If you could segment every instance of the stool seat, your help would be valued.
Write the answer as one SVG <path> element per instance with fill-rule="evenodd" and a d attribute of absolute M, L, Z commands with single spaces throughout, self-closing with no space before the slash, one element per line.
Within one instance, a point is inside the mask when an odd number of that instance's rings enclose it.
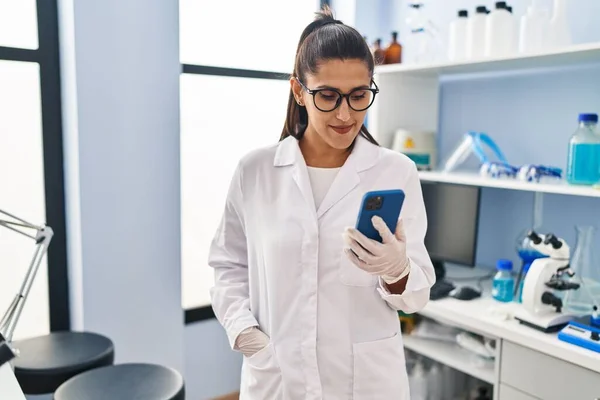
<path fill-rule="evenodd" d="M 72 378 L 60 386 L 54 394 L 54 400 L 128 400 L 133 399 L 156 400 L 185 400 L 184 380 L 180 373 L 173 369 L 155 364 L 131 363 L 125 363 L 99 368 L 82 373 Z"/>
<path fill-rule="evenodd" d="M 19 356 L 14 359 L 14 372 L 22 389 L 25 394 L 47 394 L 52 393 L 63 383 L 72 377 L 83 372 L 96 368 L 111 365 L 114 361 L 114 347 L 111 340 L 101 335 L 87 332 L 79 332 L 59 331 L 45 335 L 13 342 L 11 346 L 19 350 Z"/>

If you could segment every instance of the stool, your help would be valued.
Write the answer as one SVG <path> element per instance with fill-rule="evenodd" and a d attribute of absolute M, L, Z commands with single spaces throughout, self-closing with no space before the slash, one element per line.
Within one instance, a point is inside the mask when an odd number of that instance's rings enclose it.
<path fill-rule="evenodd" d="M 61 331 L 46 335 L 13 342 L 12 347 L 19 350 L 19 356 L 14 359 L 14 373 L 24 393 L 33 395 L 53 393 L 59 386 L 72 377 L 86 371 L 96 368 L 111 365 L 114 361 L 114 347 L 111 340 L 103 336 L 94 333 Z"/>
<path fill-rule="evenodd" d="M 155 364 L 125 363 L 99 368 L 82 373 L 72 378 L 61 385 L 54 394 L 53 400 L 128 400 L 133 399 L 156 400 L 185 400 L 185 391 L 183 378 L 176 370 Z"/>

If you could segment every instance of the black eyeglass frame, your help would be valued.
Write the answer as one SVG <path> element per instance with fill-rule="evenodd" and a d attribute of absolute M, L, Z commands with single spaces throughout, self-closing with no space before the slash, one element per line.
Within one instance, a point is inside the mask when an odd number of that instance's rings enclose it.
<path fill-rule="evenodd" d="M 376 87 L 372 88 L 368 88 L 356 89 L 347 94 L 344 94 L 337 90 L 332 88 L 313 89 L 309 89 L 300 79 L 296 77 L 295 79 L 305 91 L 313 97 L 313 103 L 318 110 L 322 112 L 331 112 L 337 109 L 341 104 L 345 97 L 349 107 L 353 110 L 359 112 L 364 111 L 371 107 L 374 102 L 376 96 L 379 92 L 379 89 L 374 80 L 372 78 L 371 83 Z M 318 107 L 316 103 L 315 95 L 323 91 L 334 92 L 338 94 L 338 98 L 334 107 L 330 110 L 324 110 Z M 371 101 L 367 107 L 360 109 L 355 109 L 350 103 L 350 96 L 357 91 L 370 91 L 373 95 Z"/>

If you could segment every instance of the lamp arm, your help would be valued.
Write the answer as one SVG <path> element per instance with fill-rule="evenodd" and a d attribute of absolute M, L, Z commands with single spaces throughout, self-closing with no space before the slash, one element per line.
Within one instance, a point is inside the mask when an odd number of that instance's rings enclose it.
<path fill-rule="evenodd" d="M 0 334 L 8 344 L 11 342 L 17 324 L 19 320 L 25 303 L 30 291 L 43 258 L 46 254 L 53 235 L 53 229 L 47 226 L 38 227 L 20 220 L 28 228 L 36 229 L 37 233 L 35 237 L 29 235 L 21 231 L 17 231 L 36 240 L 36 249 L 20 289 L 16 295 L 2 318 L 0 322 Z M 15 230 L 8 226 L 4 220 L 2 226 Z M 0 345 L 2 343 L 0 338 Z M 7 214 L 1 211 L 1 213 Z"/>

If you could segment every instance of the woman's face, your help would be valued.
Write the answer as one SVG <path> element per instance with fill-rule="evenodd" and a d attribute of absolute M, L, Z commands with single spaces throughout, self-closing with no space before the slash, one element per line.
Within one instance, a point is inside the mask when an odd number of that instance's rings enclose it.
<path fill-rule="evenodd" d="M 309 90 L 324 89 L 332 89 L 316 93 L 313 101 L 313 95 L 309 94 L 295 78 L 291 79 L 292 89 L 297 100 L 306 107 L 309 122 L 305 135 L 314 135 L 331 148 L 342 150 L 348 148 L 359 133 L 367 111 L 356 111 L 348 106 L 348 98 L 343 98 L 340 105 L 332 111 L 328 112 L 320 111 L 334 107 L 337 96 L 336 91 L 342 94 L 348 94 L 357 89 L 369 89 L 371 82 L 371 74 L 363 61 L 355 59 L 345 60 L 336 59 L 320 63 L 316 75 L 306 75 L 304 84 Z M 355 91 L 349 99 L 354 108 L 361 109 L 360 105 L 368 104 L 372 95 L 368 92 Z"/>

